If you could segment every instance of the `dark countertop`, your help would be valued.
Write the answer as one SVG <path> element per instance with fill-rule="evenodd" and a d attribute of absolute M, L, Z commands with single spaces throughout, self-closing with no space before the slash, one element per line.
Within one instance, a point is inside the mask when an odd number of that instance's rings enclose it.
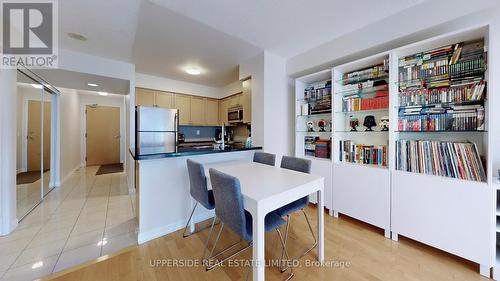
<path fill-rule="evenodd" d="M 217 149 L 211 148 L 205 148 L 199 149 L 191 147 L 179 147 L 178 152 L 172 153 L 157 153 L 145 154 L 136 156 L 134 151 L 130 148 L 129 151 L 134 160 L 146 160 L 166 158 L 179 157 L 187 156 L 208 154 L 219 153 L 223 153 L 243 151 L 252 150 L 259 150 L 263 147 L 258 147 L 244 148 L 246 147 L 238 148 L 234 148 L 228 147 L 224 150 Z"/>

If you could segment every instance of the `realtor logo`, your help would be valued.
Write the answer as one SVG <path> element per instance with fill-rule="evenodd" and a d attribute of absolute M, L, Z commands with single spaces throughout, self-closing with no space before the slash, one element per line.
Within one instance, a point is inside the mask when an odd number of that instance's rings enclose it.
<path fill-rule="evenodd" d="M 57 68 L 57 3 L 51 0 L 41 1 L 0 0 L 2 21 L 1 36 L 1 68 L 15 68 L 22 66 L 29 68 Z"/>

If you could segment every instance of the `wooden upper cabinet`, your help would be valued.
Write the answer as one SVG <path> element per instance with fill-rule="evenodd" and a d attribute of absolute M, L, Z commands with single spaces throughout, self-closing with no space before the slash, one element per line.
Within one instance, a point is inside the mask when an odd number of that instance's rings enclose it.
<path fill-rule="evenodd" d="M 174 94 L 166 92 L 157 92 L 156 95 L 156 100 L 155 104 L 157 107 L 173 109 L 174 108 Z"/>
<path fill-rule="evenodd" d="M 138 88 L 136 88 L 136 105 L 148 106 L 151 107 L 155 106 L 155 91 L 146 89 Z"/>
<path fill-rule="evenodd" d="M 191 121 L 190 119 L 191 117 L 191 105 L 190 96 L 184 95 L 175 94 L 174 99 L 174 108 L 178 109 L 179 111 L 179 124 L 182 125 L 189 125 Z"/>
<path fill-rule="evenodd" d="M 240 94 L 239 94 L 229 97 L 229 107 L 233 107 L 242 105 L 240 100 L 242 95 Z"/>
<path fill-rule="evenodd" d="M 207 98 L 197 97 L 193 97 L 192 95 L 191 100 L 191 118 L 190 123 L 193 125 L 205 125 L 206 99 Z"/>
<path fill-rule="evenodd" d="M 220 125 L 219 116 L 219 101 L 214 99 L 207 99 L 206 104 L 206 125 L 215 126 L 216 126 Z"/>
<path fill-rule="evenodd" d="M 252 110 L 251 101 L 251 79 L 243 81 L 243 93 L 241 99 L 241 101 L 243 109 L 243 122 L 247 123 L 251 123 L 252 117 L 252 113 L 251 115 Z"/>

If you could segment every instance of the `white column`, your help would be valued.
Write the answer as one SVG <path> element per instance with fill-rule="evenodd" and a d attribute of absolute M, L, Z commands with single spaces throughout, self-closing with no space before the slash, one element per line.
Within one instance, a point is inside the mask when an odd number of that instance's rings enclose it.
<path fill-rule="evenodd" d="M 60 172 L 60 160 L 61 162 L 60 151 L 61 148 L 60 143 L 60 95 L 51 94 L 51 146 L 50 170 L 51 168 L 49 187 L 58 187 L 61 185 Z"/>
<path fill-rule="evenodd" d="M 13 231 L 17 225 L 16 210 L 16 127 L 17 89 L 16 85 L 17 79 L 17 70 L 10 70 L 0 69 L 0 160 L 0 235 L 6 235 Z"/>

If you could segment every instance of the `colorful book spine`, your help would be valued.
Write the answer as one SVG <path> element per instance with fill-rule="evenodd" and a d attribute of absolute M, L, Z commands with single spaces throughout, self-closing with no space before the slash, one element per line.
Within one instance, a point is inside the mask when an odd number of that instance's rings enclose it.
<path fill-rule="evenodd" d="M 486 181 L 486 175 L 482 159 L 475 143 L 465 142 L 447 142 L 419 140 L 398 140 L 396 143 L 396 169 L 402 171 L 449 177 L 475 181 Z"/>
<path fill-rule="evenodd" d="M 383 145 L 367 145 L 357 144 L 348 139 L 344 141 L 340 141 L 339 162 L 345 162 L 362 164 L 383 166 L 387 166 L 387 146 Z"/>

